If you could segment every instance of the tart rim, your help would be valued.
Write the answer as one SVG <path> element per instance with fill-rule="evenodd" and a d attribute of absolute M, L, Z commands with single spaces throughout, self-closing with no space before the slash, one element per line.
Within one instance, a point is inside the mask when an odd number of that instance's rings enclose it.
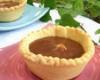
<path fill-rule="evenodd" d="M 11 11 L 22 7 L 26 4 L 27 0 L 21 0 L 21 2 L 17 1 L 19 2 L 19 5 L 14 6 L 7 8 L 8 7 L 2 8 L 0 8 L 0 12 L 9 11 Z M 15 0 L 4 0 L 7 1 L 14 1 L 17 2 Z M 0 1 L 1 3 L 2 1 L 3 0 Z"/>
<path fill-rule="evenodd" d="M 64 28 L 67 29 L 76 30 L 77 32 L 77 30 L 84 35 L 87 36 L 89 46 L 90 50 L 85 52 L 81 57 L 73 59 L 71 58 L 69 59 L 56 57 L 48 56 L 44 56 L 41 54 L 36 54 L 30 51 L 29 48 L 29 44 L 33 41 L 34 41 L 33 39 L 30 43 L 28 40 L 29 36 L 31 39 L 31 35 L 36 34 L 40 32 L 41 32 L 41 30 L 36 31 L 32 32 L 29 34 L 28 33 L 28 37 L 25 38 L 20 42 L 19 47 L 20 45 L 19 50 L 22 52 L 20 52 L 23 57 L 29 61 L 35 62 L 33 63 L 36 64 L 40 64 L 48 66 L 75 66 L 81 64 L 83 64 L 87 62 L 91 59 L 91 55 L 92 57 L 94 53 L 94 44 L 93 44 L 89 35 L 79 28 L 67 27 Z M 57 26 L 53 27 L 47 28 L 46 29 L 42 29 L 42 31 L 45 31 L 48 29 L 57 28 L 61 27 L 62 26 Z M 26 43 L 23 41 L 28 41 Z"/>

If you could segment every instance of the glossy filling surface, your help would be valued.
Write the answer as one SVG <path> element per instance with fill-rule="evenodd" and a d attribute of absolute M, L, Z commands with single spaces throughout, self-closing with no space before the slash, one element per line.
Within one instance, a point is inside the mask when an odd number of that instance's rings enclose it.
<path fill-rule="evenodd" d="M 76 58 L 81 57 L 84 53 L 85 52 L 82 46 L 77 42 L 73 40 L 67 38 L 57 37 L 48 37 L 40 39 L 39 39 L 32 42 L 29 46 L 30 51 L 36 54 L 42 54 L 44 56 L 49 56 L 63 58 L 68 58 L 66 59 L 72 58 Z"/>
<path fill-rule="evenodd" d="M 0 8 L 7 8 L 19 5 L 19 2 L 11 1 L 0 1 Z"/>

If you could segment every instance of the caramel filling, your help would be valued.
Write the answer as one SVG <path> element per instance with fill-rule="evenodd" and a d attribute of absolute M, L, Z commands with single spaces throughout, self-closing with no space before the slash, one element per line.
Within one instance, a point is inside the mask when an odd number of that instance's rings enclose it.
<path fill-rule="evenodd" d="M 50 56 L 62 58 L 68 58 L 66 59 L 73 58 L 77 58 L 82 56 L 84 52 L 84 50 L 82 46 L 77 42 L 73 40 L 65 38 L 59 37 L 47 37 L 45 38 L 39 39 L 32 42 L 29 47 L 31 52 L 35 53 L 36 54 L 41 54 L 45 56 Z"/>
<path fill-rule="evenodd" d="M 19 2 L 9 1 L 0 1 L 0 8 L 7 8 L 19 5 Z"/>

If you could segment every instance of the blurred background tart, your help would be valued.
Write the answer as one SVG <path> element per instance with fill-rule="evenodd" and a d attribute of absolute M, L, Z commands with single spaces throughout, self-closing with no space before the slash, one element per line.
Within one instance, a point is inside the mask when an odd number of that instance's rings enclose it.
<path fill-rule="evenodd" d="M 21 17 L 24 11 L 25 6 L 27 2 L 27 0 L 0 0 L 0 22 L 7 22 L 16 20 Z"/>
<path fill-rule="evenodd" d="M 74 28 L 58 26 L 54 26 L 56 27 L 45 28 L 47 29 L 42 29 L 38 31 L 34 32 L 32 32 L 27 36 L 20 42 L 20 52 L 26 63 L 31 72 L 38 76 L 44 80 L 66 80 L 71 79 L 79 75 L 83 70 L 87 64 L 93 56 L 94 52 L 94 45 L 92 41 L 88 35 L 87 33 L 86 33 L 82 30 L 78 28 Z"/>

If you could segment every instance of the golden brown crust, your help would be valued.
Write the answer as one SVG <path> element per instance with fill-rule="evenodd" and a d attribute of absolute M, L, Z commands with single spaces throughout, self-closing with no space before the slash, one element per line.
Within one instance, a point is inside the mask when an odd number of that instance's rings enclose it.
<path fill-rule="evenodd" d="M 52 30 L 53 32 L 53 28 L 44 29 L 39 31 L 30 33 L 28 36 L 29 37 L 27 37 L 19 44 L 21 45 L 20 48 L 22 52 L 21 51 L 22 55 L 26 58 L 31 59 L 31 60 L 35 62 L 34 60 L 37 60 L 37 59 L 33 59 L 36 58 L 38 58 L 38 64 L 39 62 L 39 64 L 43 64 L 44 62 L 48 64 L 44 64 L 47 65 L 51 65 L 51 64 L 53 60 L 53 64 L 58 66 L 65 65 L 75 65 L 80 64 L 86 61 L 90 58 L 91 55 L 92 57 L 94 50 L 93 52 L 94 48 L 93 43 L 92 43 L 90 38 L 85 32 L 78 28 L 77 29 L 66 27 L 68 28 L 58 27 L 57 25 L 56 29 L 54 26 L 55 30 L 58 30 L 59 28 L 59 33 L 60 35 L 65 34 L 66 35 L 65 33 L 67 32 L 62 31 L 62 33 L 60 33 L 61 28 L 64 29 L 66 29 L 70 31 L 75 31 L 77 35 L 77 31 L 79 34 L 79 31 L 82 35 L 86 35 L 88 37 L 84 40 L 88 42 L 85 43 L 87 43 L 84 48 L 89 48 L 89 50 L 85 51 L 87 53 L 84 53 L 84 55 L 82 57 L 74 59 L 67 59 L 69 60 L 65 59 L 60 59 L 56 57 L 53 57 L 51 56 L 47 58 L 48 57 L 44 56 L 41 54 L 36 55 L 35 53 L 30 52 L 29 48 L 28 48 L 30 43 L 34 40 L 36 39 L 34 38 L 38 39 L 44 36 L 45 36 L 45 37 L 49 35 L 51 32 Z M 37 34 L 39 35 L 31 36 L 35 34 Z M 53 34 L 54 37 L 54 35 L 59 36 L 59 35 Z M 67 37 L 70 38 L 72 39 L 72 37 Z M 80 37 L 78 36 L 79 37 L 74 37 L 76 38 Z M 26 56 L 23 55 L 28 55 Z M 62 37 L 61 35 L 60 37 Z M 76 41 L 78 41 L 77 39 Z M 49 32 L 50 30 L 50 33 Z M 43 34 L 44 33 L 46 34 Z M 87 39 L 89 40 L 86 40 Z"/>
<path fill-rule="evenodd" d="M 24 12 L 26 4 L 27 4 L 27 0 L 0 0 L 1 1 L 14 1 L 19 2 L 19 5 L 18 5 L 11 7 L 7 8 L 7 7 L 0 8 L 0 21 L 3 22 L 7 22 L 14 21 L 20 18 Z M 6 16 L 6 17 L 5 18 L 5 16 Z"/>
<path fill-rule="evenodd" d="M 9 11 L 11 11 L 22 7 L 26 4 L 27 0 L 0 0 L 0 2 L 3 1 L 15 1 L 19 2 L 19 5 L 15 6 L 14 6 L 7 8 L 3 7 L 5 8 L 0 8 L 0 12 Z"/>
<path fill-rule="evenodd" d="M 45 29 L 39 30 L 35 32 L 32 32 L 20 42 L 20 50 L 21 54 L 24 58 L 27 64 L 31 71 L 40 77 L 46 80 L 63 80 L 70 79 L 80 74 L 80 73 L 92 57 L 94 53 L 94 45 L 87 33 L 86 33 L 82 30 L 79 28 L 74 28 L 58 26 L 54 26 L 56 27 L 50 27 Z M 48 37 L 49 36 L 57 36 L 62 37 L 69 38 L 78 42 L 82 45 L 85 51 L 85 53 L 79 58 L 71 59 L 61 58 L 49 56 L 44 56 L 41 54 L 37 54 L 30 52 L 29 47 L 30 43 L 33 42 L 33 41 L 44 37 Z M 44 73 L 41 73 L 41 68 L 43 72 L 44 70 Z M 64 76 L 60 74 L 64 74 L 66 76 Z M 50 76 L 52 77 L 54 78 L 50 78 Z M 46 76 L 44 75 L 47 74 Z M 59 76 L 58 78 L 56 77 Z M 36 70 L 37 69 L 39 70 Z M 57 72 L 54 72 L 55 71 Z M 55 79 L 56 78 L 58 79 Z"/>

